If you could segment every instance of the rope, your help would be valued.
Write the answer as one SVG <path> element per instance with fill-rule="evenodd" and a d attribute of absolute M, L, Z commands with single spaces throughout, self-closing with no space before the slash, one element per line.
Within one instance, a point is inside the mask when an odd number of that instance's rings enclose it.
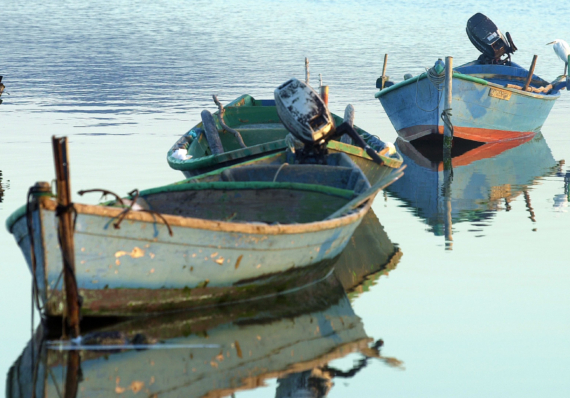
<path fill-rule="evenodd" d="M 278 169 L 276 173 L 272 182 L 276 182 L 276 180 L 279 174 L 283 167 L 288 166 L 286 165 L 290 165 L 287 163 L 283 163 Z"/>
<path fill-rule="evenodd" d="M 223 116 L 224 116 L 225 110 L 225 109 L 218 99 L 216 95 L 212 95 L 213 99 L 216 105 L 218 106 L 219 110 L 218 117 L 220 124 L 224 130 L 225 130 L 233 134 L 241 148 L 245 148 L 247 147 L 244 142 L 240 133 L 236 130 L 231 128 L 225 124 Z"/>
<path fill-rule="evenodd" d="M 452 108 L 447 108 L 446 110 L 445 108 L 441 114 L 441 118 L 445 126 L 447 126 L 451 133 L 452 138 L 454 133 L 454 128 L 450 118 L 451 118 L 452 114 L 451 113 Z"/>
<path fill-rule="evenodd" d="M 102 194 L 102 198 L 108 195 L 113 195 L 116 199 L 125 209 L 119 214 L 117 222 L 113 224 L 116 229 L 120 229 L 120 225 L 122 221 L 126 216 L 132 209 L 136 202 L 139 196 L 139 191 L 140 190 L 136 189 L 128 193 L 133 198 L 130 205 L 126 206 L 122 199 L 116 194 L 110 191 L 103 189 L 92 189 L 88 190 L 83 190 L 78 192 L 79 195 L 82 195 L 86 193 L 101 192 Z M 140 209 L 136 211 L 146 212 L 157 216 L 163 221 L 167 228 L 170 236 L 173 236 L 173 232 L 169 224 L 165 218 L 159 213 L 155 211 L 151 210 L 144 209 Z"/>
<path fill-rule="evenodd" d="M 117 222 L 114 225 L 115 229 L 120 229 L 120 225 L 122 221 L 131 210 L 134 205 L 135 205 L 140 193 L 138 189 L 136 189 L 128 193 L 133 198 L 130 205 L 127 207 L 119 214 Z M 140 209 L 136 211 L 144 212 L 155 215 L 161 219 L 166 226 L 169 232 L 169 236 L 173 236 L 173 232 L 171 227 L 163 215 L 155 211 L 147 209 Z"/>
<path fill-rule="evenodd" d="M 430 110 L 427 110 L 421 107 L 418 103 L 418 88 L 420 79 L 418 78 L 416 82 L 416 99 L 415 97 L 416 106 L 421 110 L 427 112 L 433 112 L 438 108 L 442 93 L 444 88 L 443 87 L 439 88 L 441 84 L 443 84 L 445 80 L 445 73 L 438 75 L 433 66 L 432 68 L 426 69 L 426 74 L 427 78 L 431 84 L 435 86 L 435 87 L 438 92 L 438 99 L 436 107 Z M 431 85 L 428 85 L 429 89 L 429 95 L 431 99 Z"/>

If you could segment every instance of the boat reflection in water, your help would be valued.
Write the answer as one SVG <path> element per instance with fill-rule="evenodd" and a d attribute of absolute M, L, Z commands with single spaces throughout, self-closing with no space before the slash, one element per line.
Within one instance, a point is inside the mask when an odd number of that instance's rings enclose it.
<path fill-rule="evenodd" d="M 492 218 L 497 211 L 503 209 L 507 211 L 511 209 L 510 203 L 518 196 L 522 194 L 531 219 L 535 221 L 528 188 L 539 178 L 554 173 L 558 166 L 542 134 L 538 134 L 533 138 L 483 144 L 455 139 L 452 152 L 451 167 L 444 167 L 441 141 L 432 145 L 421 139 L 412 144 L 399 138 L 396 142 L 396 146 L 403 156 L 407 165 L 406 174 L 387 189 L 389 195 L 400 199 L 408 206 L 415 209 L 417 216 L 425 220 L 435 235 L 445 235 L 451 240 L 451 223 L 479 221 Z"/>
<path fill-rule="evenodd" d="M 47 332 L 40 328 L 10 370 L 7 379 L 6 394 L 8 398 L 41 397 L 106 397 L 118 394 L 129 396 L 140 392 L 142 396 L 159 397 L 215 397 L 232 396 L 234 392 L 263 386 L 266 379 L 278 378 L 277 397 L 303 396 L 308 397 L 325 397 L 337 378 L 354 376 L 372 360 L 380 360 L 391 366 L 402 367 L 399 359 L 383 357 L 380 353 L 382 340 L 375 341 L 366 334 L 362 321 L 353 311 L 347 292 L 359 291 L 362 284 L 369 284 L 397 264 L 402 253 L 388 238 L 374 213 L 370 212 L 348 249 L 348 253 L 339 259 L 336 273 L 294 292 L 242 303 L 130 320 L 91 330 L 83 327 L 83 337 L 79 346 L 57 340 L 42 339 Z M 347 356 L 351 353 L 359 353 L 360 358 L 351 369 L 341 370 L 327 365 L 330 361 Z M 376 232 L 375 245 L 367 247 L 357 244 L 360 234 Z M 372 252 L 370 260 L 356 254 L 365 249 Z M 361 243 L 370 245 L 370 239 Z M 369 261 L 364 266 L 360 261 Z"/>
<path fill-rule="evenodd" d="M 5 189 L 9 188 L 9 186 L 8 184 L 5 188 L 3 185 L 2 171 L 0 169 L 0 203 L 4 202 L 3 201 L 4 191 L 5 193 Z"/>

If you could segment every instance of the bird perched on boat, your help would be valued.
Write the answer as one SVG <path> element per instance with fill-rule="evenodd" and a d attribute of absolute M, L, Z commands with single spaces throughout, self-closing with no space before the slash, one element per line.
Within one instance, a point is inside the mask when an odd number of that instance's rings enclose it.
<path fill-rule="evenodd" d="M 570 54 L 570 47 L 566 41 L 559 39 L 557 39 L 549 43 L 546 44 L 548 45 L 553 44 L 553 48 L 555 52 L 559 57 L 565 64 L 564 73 L 564 75 L 566 75 L 568 64 L 568 57 Z"/>

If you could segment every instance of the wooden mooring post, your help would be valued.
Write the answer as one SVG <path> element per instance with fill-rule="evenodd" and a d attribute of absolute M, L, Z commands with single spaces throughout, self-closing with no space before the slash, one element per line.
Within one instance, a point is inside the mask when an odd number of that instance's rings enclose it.
<path fill-rule="evenodd" d="M 78 337 L 80 334 L 79 321 L 80 323 L 80 310 L 79 297 L 75 273 L 74 227 L 74 220 L 72 208 L 69 169 L 68 144 L 67 137 L 58 138 L 53 135 L 52 142 L 56 175 L 57 189 L 57 207 L 56 214 L 59 220 L 58 227 L 62 256 L 66 304 L 66 310 L 65 315 L 67 319 L 67 324 L 73 337 Z"/>
<path fill-rule="evenodd" d="M 383 90 L 385 85 L 385 83 L 388 79 L 388 76 L 386 76 L 387 64 L 388 58 L 388 54 L 385 54 L 384 57 L 383 69 L 381 79 L 382 77 L 381 88 L 379 89 Z"/>
<path fill-rule="evenodd" d="M 444 162 L 446 158 L 451 156 L 451 151 L 453 140 L 453 129 L 451 121 L 452 97 L 452 88 L 453 66 L 453 57 L 445 57 L 445 76 L 444 99 L 444 107 L 442 115 L 442 119 L 444 120 L 444 134 L 443 140 Z"/>
<path fill-rule="evenodd" d="M 452 250 L 453 241 L 452 234 L 452 216 L 451 193 L 451 184 L 453 177 L 452 159 L 451 154 L 453 142 L 453 127 L 451 119 L 452 101 L 453 62 L 453 57 L 449 56 L 445 58 L 445 71 L 444 102 L 442 116 L 444 122 L 443 147 L 444 184 L 443 193 L 445 204 L 445 228 L 446 250 Z"/>
<path fill-rule="evenodd" d="M 523 88 L 523 91 L 527 91 L 528 88 L 532 80 L 532 78 L 536 64 L 537 60 L 537 55 L 533 55 L 533 60 L 530 68 L 529 73 L 525 82 L 525 84 Z"/>

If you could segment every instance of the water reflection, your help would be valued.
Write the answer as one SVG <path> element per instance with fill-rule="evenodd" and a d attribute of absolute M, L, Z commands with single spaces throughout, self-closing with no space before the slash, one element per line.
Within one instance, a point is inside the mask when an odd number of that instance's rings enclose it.
<path fill-rule="evenodd" d="M 480 227 L 488 226 L 483 221 L 491 218 L 500 210 L 511 211 L 511 203 L 517 196 L 522 195 L 531 221 L 536 222 L 529 187 L 535 184 L 537 179 L 555 173 L 558 165 L 542 135 L 538 134 L 533 138 L 481 145 L 455 139 L 450 167 L 445 167 L 442 156 L 442 146 L 438 143 L 431 145 L 425 141 L 410 143 L 400 139 L 396 140 L 396 146 L 403 156 L 407 167 L 405 175 L 387 189 L 390 195 L 399 199 L 408 207 L 413 208 L 416 215 L 425 220 L 430 227 L 430 231 L 439 236 L 446 235 L 446 225 L 451 235 L 451 224 L 468 221 L 477 222 Z"/>
<path fill-rule="evenodd" d="M 556 176 L 563 179 L 563 193 L 554 195 L 554 205 L 555 211 L 560 212 L 566 212 L 569 205 L 570 199 L 570 171 L 564 172 L 562 167 L 563 167 L 565 163 L 563 160 L 559 162 L 559 168 L 556 174 Z"/>
<path fill-rule="evenodd" d="M 9 189 L 10 185 L 10 181 L 7 181 L 7 183 L 4 183 L 3 180 L 3 175 L 1 169 L 0 171 L 0 203 L 2 203 L 3 202 L 5 190 Z"/>
<path fill-rule="evenodd" d="M 146 318 L 132 319 L 102 327 L 85 322 L 83 326 L 83 339 L 78 350 L 58 340 L 50 340 L 50 333 L 58 335 L 57 324 L 48 324 L 48 328 L 40 328 L 11 368 L 8 375 L 6 390 L 8 398 L 47 397 L 106 396 L 131 392 L 151 396 L 222 397 L 263 385 L 265 379 L 278 378 L 276 397 L 325 397 L 334 384 L 334 379 L 354 377 L 374 359 L 393 367 L 403 367 L 400 359 L 381 356 L 382 342 L 367 335 L 362 321 L 354 312 L 347 292 L 354 298 L 382 275 L 395 268 L 402 254 L 398 247 L 390 241 L 374 213 L 370 212 L 336 265 L 335 274 L 296 292 L 246 303 L 201 309 Z M 345 357 L 356 352 L 361 358 L 349 369 L 339 369 L 328 364 L 333 360 Z"/>

